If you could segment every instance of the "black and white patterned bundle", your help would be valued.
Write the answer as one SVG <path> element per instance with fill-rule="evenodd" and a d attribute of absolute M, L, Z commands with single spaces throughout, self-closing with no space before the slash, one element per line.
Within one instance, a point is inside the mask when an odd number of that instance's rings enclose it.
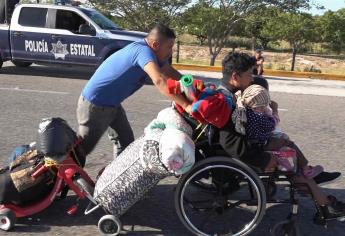
<path fill-rule="evenodd" d="M 163 166 L 160 160 L 159 145 L 158 141 L 163 131 L 158 129 L 157 130 L 154 135 L 155 136 L 152 140 L 148 140 L 141 137 L 136 140 L 130 145 L 116 158 L 108 165 L 98 180 L 96 184 L 94 195 L 96 201 L 112 214 L 118 217 L 125 213 L 129 208 L 142 198 L 145 193 L 154 186 L 162 179 L 169 175 L 169 173 Z M 151 165 L 144 166 L 139 154 L 143 150 L 144 159 Z"/>

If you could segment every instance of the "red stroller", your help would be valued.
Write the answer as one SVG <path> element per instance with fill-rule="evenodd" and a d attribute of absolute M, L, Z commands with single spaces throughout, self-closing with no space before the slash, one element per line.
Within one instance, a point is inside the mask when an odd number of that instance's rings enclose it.
<path fill-rule="evenodd" d="M 91 201 L 89 205 L 90 207 L 91 203 L 96 203 L 93 198 L 93 191 L 95 184 L 85 171 L 82 168 L 85 161 L 84 157 L 81 158 L 80 152 L 78 148 L 80 141 L 76 136 L 73 130 L 69 127 L 65 121 L 59 118 L 51 118 L 43 120 L 46 126 L 43 131 L 40 124 L 40 139 L 43 135 L 43 143 L 41 139 L 41 150 L 45 156 L 50 156 L 51 153 L 56 153 L 57 148 L 61 148 L 61 144 L 69 146 L 67 147 L 63 147 L 65 155 L 60 154 L 58 160 L 51 158 L 44 158 L 42 161 L 35 165 L 31 173 L 31 177 L 35 179 L 48 171 L 55 173 L 54 183 L 52 189 L 47 195 L 40 199 L 24 205 L 8 204 L 4 204 L 0 205 L 0 229 L 7 231 L 14 227 L 17 218 L 29 216 L 39 212 L 45 209 L 57 198 L 59 193 L 62 198 L 66 196 L 69 189 L 75 192 L 75 193 L 79 199 L 83 199 L 87 198 Z M 66 212 L 71 215 L 75 213 L 77 209 L 77 205 L 74 205 Z M 92 211 L 86 209 L 85 214 Z M 57 145 L 56 138 L 59 137 L 59 140 Z"/>

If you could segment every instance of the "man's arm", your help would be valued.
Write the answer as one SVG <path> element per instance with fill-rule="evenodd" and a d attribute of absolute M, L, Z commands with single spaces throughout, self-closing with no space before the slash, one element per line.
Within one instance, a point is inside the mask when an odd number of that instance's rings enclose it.
<path fill-rule="evenodd" d="M 151 62 L 153 61 L 149 62 L 144 66 L 144 70 L 149 76 L 152 80 L 153 82 L 160 92 L 171 100 L 175 102 L 181 106 L 186 112 L 191 113 L 191 105 L 189 101 L 184 97 L 181 95 L 170 94 L 167 87 L 167 83 L 166 81 L 167 77 L 163 74 L 159 67 L 153 62 Z"/>
<path fill-rule="evenodd" d="M 176 80 L 180 79 L 182 75 L 181 75 L 179 71 L 178 71 L 169 64 L 167 62 L 161 69 L 162 72 L 166 77 L 171 78 Z"/>

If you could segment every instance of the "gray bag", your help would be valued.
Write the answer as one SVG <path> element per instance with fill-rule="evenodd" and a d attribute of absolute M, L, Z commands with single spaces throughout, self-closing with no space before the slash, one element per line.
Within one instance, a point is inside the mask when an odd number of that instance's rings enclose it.
<path fill-rule="evenodd" d="M 99 203 L 108 211 L 112 214 L 118 217 L 125 213 L 129 208 L 142 198 L 145 193 L 154 186 L 162 179 L 166 177 L 170 174 L 163 165 L 160 160 L 159 145 L 158 141 L 162 134 L 162 130 L 158 130 L 152 136 L 156 136 L 149 140 L 140 137 L 131 144 L 117 157 L 107 166 L 99 178 L 96 183 L 94 194 L 95 200 Z M 149 163 L 150 165 L 143 166 L 139 153 L 142 152 L 144 161 Z"/>

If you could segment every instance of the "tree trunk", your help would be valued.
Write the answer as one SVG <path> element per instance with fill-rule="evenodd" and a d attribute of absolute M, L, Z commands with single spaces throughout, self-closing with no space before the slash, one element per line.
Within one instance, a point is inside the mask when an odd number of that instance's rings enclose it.
<path fill-rule="evenodd" d="M 262 48 L 265 49 L 266 49 L 268 44 L 270 41 L 271 40 L 267 40 L 263 38 L 261 38 L 260 40 L 259 38 Z"/>
<path fill-rule="evenodd" d="M 211 57 L 210 62 L 210 66 L 214 66 L 215 65 L 215 61 L 217 56 L 217 54 L 212 54 Z"/>
<path fill-rule="evenodd" d="M 214 66 L 215 65 L 215 61 L 220 52 L 224 46 L 225 42 L 224 39 L 220 41 L 219 40 L 216 40 L 213 44 L 211 39 L 208 39 L 209 53 L 209 54 L 211 57 L 210 62 L 210 66 Z"/>
<path fill-rule="evenodd" d="M 179 63 L 180 53 L 180 41 L 177 41 L 177 46 L 176 59 L 176 63 Z"/>
<path fill-rule="evenodd" d="M 254 54 L 255 50 L 256 38 L 256 37 L 253 36 L 252 39 L 252 51 Z"/>
<path fill-rule="evenodd" d="M 295 63 L 296 56 L 297 52 L 297 49 L 295 45 L 293 45 L 292 54 L 292 58 L 291 71 L 294 71 Z"/>
<path fill-rule="evenodd" d="M 210 66 L 214 66 L 215 65 L 215 61 L 220 52 L 222 48 L 222 47 L 219 46 L 219 47 L 214 50 L 213 53 L 210 53 L 211 57 L 210 64 Z"/>

